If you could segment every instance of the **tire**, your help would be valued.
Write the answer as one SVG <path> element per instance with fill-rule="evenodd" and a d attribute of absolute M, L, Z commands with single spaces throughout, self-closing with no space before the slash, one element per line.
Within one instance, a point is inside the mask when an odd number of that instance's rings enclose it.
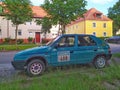
<path fill-rule="evenodd" d="M 93 63 L 96 68 L 99 69 L 104 68 L 106 65 L 107 64 L 106 59 L 104 56 L 100 56 L 96 57 Z"/>
<path fill-rule="evenodd" d="M 42 74 L 45 70 L 45 65 L 42 61 L 38 59 L 36 59 L 32 60 L 32 61 L 28 63 L 27 67 L 27 71 L 26 69 L 28 76 L 34 77 L 32 76 L 38 76 Z"/>

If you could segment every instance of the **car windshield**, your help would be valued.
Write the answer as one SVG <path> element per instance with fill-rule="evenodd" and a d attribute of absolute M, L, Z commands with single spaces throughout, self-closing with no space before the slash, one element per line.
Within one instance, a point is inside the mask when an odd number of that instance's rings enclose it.
<path fill-rule="evenodd" d="M 46 46 L 51 46 L 60 36 L 57 37 L 51 40 L 47 43 L 46 42 Z"/>

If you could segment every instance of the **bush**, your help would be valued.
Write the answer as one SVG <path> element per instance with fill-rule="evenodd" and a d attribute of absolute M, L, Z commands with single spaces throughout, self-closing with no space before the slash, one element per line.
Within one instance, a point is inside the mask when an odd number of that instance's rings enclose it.
<path fill-rule="evenodd" d="M 11 39 L 10 38 L 6 38 L 4 39 L 5 41 L 3 42 L 8 43 L 9 43 Z"/>
<path fill-rule="evenodd" d="M 119 36 L 120 36 L 120 34 L 116 35 Z"/>
<path fill-rule="evenodd" d="M 51 39 L 42 38 L 42 44 L 44 44 L 50 41 Z"/>
<path fill-rule="evenodd" d="M 22 44 L 24 40 L 22 39 L 18 39 L 17 42 L 18 44 Z"/>
<path fill-rule="evenodd" d="M 15 39 L 10 39 L 9 45 L 10 44 L 15 44 Z"/>
<path fill-rule="evenodd" d="M 101 40 L 105 40 L 106 38 L 110 38 L 108 37 L 97 37 L 101 39 Z"/>
<path fill-rule="evenodd" d="M 33 40 L 33 38 L 32 37 L 28 37 L 28 40 L 30 44 Z"/>

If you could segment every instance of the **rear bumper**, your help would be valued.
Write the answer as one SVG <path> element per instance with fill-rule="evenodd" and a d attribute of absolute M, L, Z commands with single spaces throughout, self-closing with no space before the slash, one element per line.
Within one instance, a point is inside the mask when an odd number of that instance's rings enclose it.
<path fill-rule="evenodd" d="M 107 60 L 111 59 L 112 55 L 113 54 L 107 54 L 106 57 Z"/>
<path fill-rule="evenodd" d="M 16 70 L 24 70 L 25 68 L 25 66 L 26 62 L 24 61 L 12 61 L 11 63 Z"/>

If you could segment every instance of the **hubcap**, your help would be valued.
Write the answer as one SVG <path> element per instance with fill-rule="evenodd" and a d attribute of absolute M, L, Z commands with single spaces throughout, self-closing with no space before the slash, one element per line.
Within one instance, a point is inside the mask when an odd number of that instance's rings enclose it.
<path fill-rule="evenodd" d="M 40 74 L 42 70 L 42 66 L 41 63 L 33 63 L 30 68 L 30 70 L 32 74 L 36 75 Z"/>
<path fill-rule="evenodd" d="M 101 57 L 100 58 L 99 57 L 97 61 L 98 67 L 102 67 L 101 68 L 105 66 L 105 59 Z"/>

